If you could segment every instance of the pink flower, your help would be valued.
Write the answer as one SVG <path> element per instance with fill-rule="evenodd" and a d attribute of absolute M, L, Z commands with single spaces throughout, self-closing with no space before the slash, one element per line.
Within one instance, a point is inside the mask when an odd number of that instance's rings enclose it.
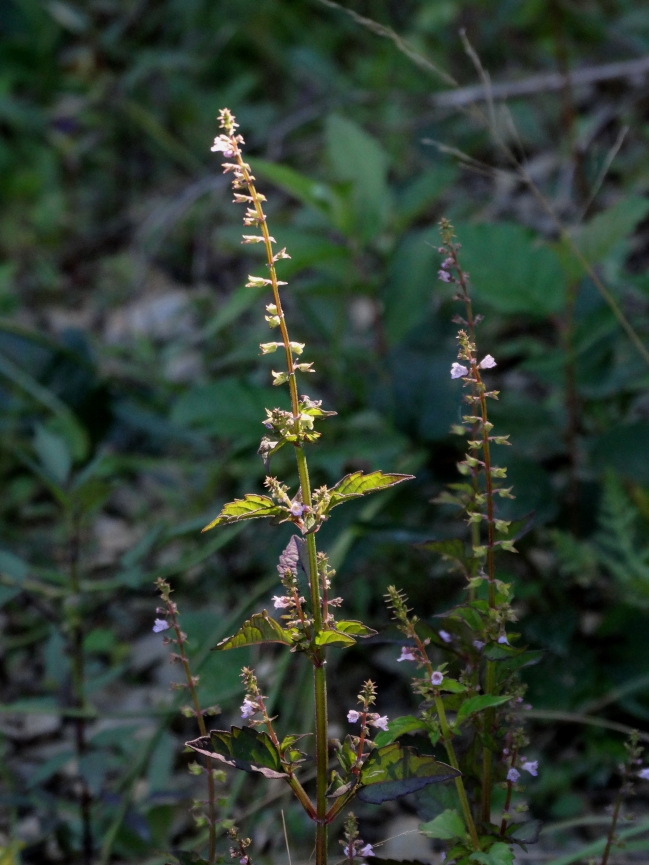
<path fill-rule="evenodd" d="M 449 633 L 444 630 L 440 630 L 438 633 L 440 638 L 446 643 L 450 643 L 452 641 L 452 637 Z"/>
<path fill-rule="evenodd" d="M 397 660 L 397 662 L 408 661 L 417 661 L 417 657 L 414 653 L 414 651 L 411 647 L 407 647 L 403 646 L 401 650 L 401 656 Z"/>
<path fill-rule="evenodd" d="M 479 364 L 480 369 L 489 369 L 494 367 L 497 365 L 495 360 L 492 355 L 487 354 Z"/>
<path fill-rule="evenodd" d="M 213 152 L 222 152 L 225 158 L 231 158 L 235 156 L 235 152 L 232 148 L 232 144 L 227 135 L 220 135 L 214 139 L 214 143 L 210 150 Z"/>
<path fill-rule="evenodd" d="M 433 686 L 438 686 L 442 684 L 444 678 L 442 673 L 438 671 L 434 671 L 431 676 L 431 682 Z"/>
<path fill-rule="evenodd" d="M 529 761 L 524 758 L 520 768 L 527 772 L 531 775 L 535 777 L 538 775 L 538 761 Z"/>
<path fill-rule="evenodd" d="M 370 725 L 385 731 L 389 730 L 388 729 L 388 716 L 378 716 L 369 721 Z M 368 855 L 366 854 L 361 854 L 362 855 Z"/>
<path fill-rule="evenodd" d="M 154 633 L 159 633 L 165 631 L 171 627 L 169 623 L 165 619 L 161 619 L 155 618 L 154 625 L 152 629 Z"/>
<path fill-rule="evenodd" d="M 274 603 L 274 607 L 278 609 L 282 609 L 289 608 L 292 604 L 292 600 L 287 597 L 274 596 L 273 599 Z"/>
<path fill-rule="evenodd" d="M 291 505 L 290 510 L 291 514 L 297 517 L 301 517 L 305 510 L 305 506 L 301 503 L 295 500 Z"/>
<path fill-rule="evenodd" d="M 445 270 L 441 268 L 438 272 L 438 278 L 442 281 L 446 283 L 450 283 L 452 279 L 450 274 Z"/>
<path fill-rule="evenodd" d="M 355 710 L 350 710 L 347 715 L 347 719 L 349 723 L 355 723 L 360 719 L 361 713 Z"/>
<path fill-rule="evenodd" d="M 455 379 L 466 376 L 469 372 L 468 368 L 456 362 L 454 362 L 451 367 L 451 378 Z"/>
<path fill-rule="evenodd" d="M 240 709 L 242 718 L 245 719 L 250 717 L 255 714 L 258 710 L 256 704 L 250 700 L 246 697 Z"/>
<path fill-rule="evenodd" d="M 507 780 L 512 783 L 516 783 L 520 778 L 520 774 L 517 769 L 511 767 L 507 774 Z"/>

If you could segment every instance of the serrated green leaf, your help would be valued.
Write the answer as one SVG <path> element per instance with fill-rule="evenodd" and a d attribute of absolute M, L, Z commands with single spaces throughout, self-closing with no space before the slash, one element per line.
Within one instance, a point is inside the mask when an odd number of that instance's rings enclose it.
<path fill-rule="evenodd" d="M 284 512 L 268 496 L 255 494 L 248 494 L 242 499 L 238 499 L 225 505 L 218 516 L 201 531 L 205 532 L 219 525 L 227 525 L 245 520 L 278 516 Z"/>
<path fill-rule="evenodd" d="M 502 842 L 498 842 L 490 848 L 488 852 L 478 852 L 474 853 L 469 857 L 469 861 L 479 863 L 482 865 L 513 865 L 513 852 L 509 846 Z"/>
<path fill-rule="evenodd" d="M 457 713 L 456 722 L 458 726 L 466 720 L 471 715 L 485 710 L 486 709 L 501 705 L 511 700 L 511 696 L 498 696 L 485 694 L 476 696 L 468 699 L 462 704 Z"/>
<path fill-rule="evenodd" d="M 292 646 L 291 632 L 285 629 L 264 610 L 261 614 L 255 614 L 243 624 L 238 632 L 218 643 L 213 649 L 220 650 L 226 650 L 263 643 L 274 642 Z"/>
<path fill-rule="evenodd" d="M 466 834 L 466 828 L 464 822 L 456 810 L 452 809 L 447 809 L 432 820 L 419 826 L 419 831 L 427 837 L 445 840 L 450 840 L 456 838 L 463 838 Z"/>
<path fill-rule="evenodd" d="M 396 742 L 372 751 L 360 773 L 360 782 L 361 786 L 357 797 L 366 803 L 379 804 L 419 790 L 430 784 L 443 782 L 462 774 L 449 765 L 437 761 L 433 756 L 419 754 L 416 749 L 402 746 Z"/>
<path fill-rule="evenodd" d="M 344 634 L 363 638 L 376 635 L 378 632 L 358 621 L 352 620 L 344 620 L 335 623 L 336 630 Z"/>
<path fill-rule="evenodd" d="M 365 474 L 361 471 L 357 471 L 342 478 L 330 491 L 330 502 L 327 511 L 343 502 L 391 487 L 406 480 L 413 479 L 415 476 L 392 473 L 383 473 L 379 471 Z"/>
<path fill-rule="evenodd" d="M 321 631 L 315 638 L 315 644 L 318 646 L 338 646 L 347 647 L 355 644 L 355 639 L 351 636 L 334 629 Z"/>
<path fill-rule="evenodd" d="M 247 772 L 258 772 L 268 778 L 276 779 L 287 777 L 278 752 L 268 734 L 249 727 L 243 728 L 232 727 L 230 732 L 226 731 L 212 730 L 210 736 L 197 738 L 184 744 L 201 754 Z"/>
<path fill-rule="evenodd" d="M 422 720 L 413 716 L 402 716 L 389 721 L 387 731 L 379 731 L 374 740 L 377 746 L 384 746 L 390 744 L 402 735 L 419 730 L 426 729 L 426 726 Z"/>

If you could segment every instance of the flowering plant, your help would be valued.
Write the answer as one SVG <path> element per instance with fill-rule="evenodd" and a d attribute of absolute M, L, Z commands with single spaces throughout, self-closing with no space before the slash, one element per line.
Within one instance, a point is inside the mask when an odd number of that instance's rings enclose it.
<path fill-rule="evenodd" d="M 260 233 L 243 235 L 243 244 L 264 244 L 268 276 L 248 276 L 248 287 L 269 289 L 273 298 L 266 306 L 266 322 L 282 339 L 259 344 L 262 355 L 283 351 L 285 369 L 271 371 L 274 386 L 288 386 L 291 410 L 267 409 L 259 452 L 266 469 L 277 450 L 289 444 L 295 453 L 299 483 L 296 491 L 269 474 L 264 481 L 267 494 L 252 493 L 225 505 L 204 531 L 261 517 L 296 527 L 276 566 L 283 591 L 273 597 L 275 616 L 263 609 L 215 647 L 219 652 L 272 642 L 303 656 L 312 667 L 315 699 L 315 796 L 311 796 L 300 769 L 307 758 L 300 745 L 307 732 L 279 736 L 255 671 L 245 666 L 241 672 L 245 693 L 240 712 L 247 726 L 207 730 L 204 717 L 219 710 L 200 708 L 174 603 L 164 580 L 159 586 L 165 606 L 158 609 L 154 632 L 174 631 L 175 636 L 164 638 L 180 650 L 172 657 L 183 666 L 193 705 L 185 713 L 197 717 L 200 736 L 186 745 L 207 759 L 209 810 L 200 817 L 210 828 L 209 864 L 216 861 L 216 829 L 219 824 L 231 838 L 230 856 L 250 865 L 250 839 L 241 839 L 232 821 L 216 821 L 214 780 L 224 778 L 213 765 L 222 764 L 287 784 L 315 828 L 315 865 L 326 865 L 328 854 L 328 828 L 353 799 L 378 804 L 452 780 L 457 802 L 420 827 L 422 834 L 446 845 L 446 856 L 457 865 L 513 865 L 515 850 L 537 841 L 541 821 L 527 818 L 521 779 L 537 777 L 540 762 L 531 755 L 523 726 L 525 688 L 518 675 L 524 667 L 538 663 L 542 653 L 517 645 L 519 635 L 507 629 L 516 619 L 510 585 L 497 576 L 496 556 L 516 552 L 514 542 L 525 530 L 526 519 L 513 524 L 498 514 L 498 500 L 514 498 L 506 483 L 506 468 L 494 464 L 493 448 L 510 445 L 508 435 L 494 434 L 487 401 L 499 398 L 482 377 L 498 365 L 491 353 L 480 358 L 475 334 L 482 317 L 475 315 L 452 224 L 442 219 L 439 280 L 453 287 L 464 311 L 456 316 L 458 355 L 449 372 L 452 380 L 461 380 L 467 409 L 452 431 L 467 438 L 467 452 L 457 466 L 464 482 L 452 484 L 436 501 L 459 509 L 468 527 L 469 544 L 460 538 L 423 543 L 422 547 L 439 555 L 466 579 L 464 600 L 441 616 L 436 628 L 411 613 L 405 594 L 395 586 L 388 587 L 387 602 L 401 634 L 400 661 L 414 663 L 418 671 L 412 686 L 421 701 L 419 714 L 390 719 L 372 710 L 378 696 L 375 683 L 367 679 L 358 696 L 358 708 L 349 709 L 346 720 L 357 729 L 340 741 L 328 739 L 326 656 L 330 647 L 345 648 L 377 633 L 360 621 L 338 617 L 344 599 L 331 594 L 335 574 L 325 553 L 317 549 L 316 536 L 334 507 L 411 479 L 411 475 L 354 471 L 330 488 L 311 489 L 306 450 L 321 437 L 314 423 L 335 414 L 298 390 L 297 375 L 314 372 L 312 362 L 298 361 L 306 346 L 290 339 L 281 300 L 276 264 L 289 256 L 285 248 L 276 253 L 254 177 L 240 150 L 244 142 L 231 111 L 223 108 L 219 118 L 222 131 L 211 148 L 225 157 L 224 172 L 233 175 L 234 202 L 247 205 L 243 222 Z M 629 754 L 602 864 L 606 865 L 624 796 L 631 791 L 631 778 L 648 779 L 649 769 L 637 769 L 641 751 L 635 738 L 626 746 Z M 348 813 L 344 826 L 343 852 L 350 865 L 376 855 L 373 846 L 360 839 L 355 815 Z M 402 736 L 414 732 L 425 733 L 433 750 L 444 751 L 445 762 L 401 743 Z M 330 750 L 338 765 L 330 771 Z M 195 775 L 205 771 L 193 763 Z"/>

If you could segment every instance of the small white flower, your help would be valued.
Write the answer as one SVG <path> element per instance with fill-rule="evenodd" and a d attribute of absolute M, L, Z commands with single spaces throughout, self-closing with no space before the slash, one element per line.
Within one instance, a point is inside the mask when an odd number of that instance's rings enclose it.
<path fill-rule="evenodd" d="M 349 723 L 355 723 L 360 719 L 361 713 L 355 710 L 350 710 L 347 715 L 347 719 Z"/>
<path fill-rule="evenodd" d="M 349 856 L 349 845 L 347 845 L 343 848 L 343 853 L 345 857 Z"/>
<path fill-rule="evenodd" d="M 502 634 L 498 639 L 497 641 L 500 645 L 501 644 L 509 645 L 508 639 L 506 635 Z"/>
<path fill-rule="evenodd" d="M 520 767 L 531 775 L 535 777 L 538 775 L 538 761 L 529 761 L 524 759 Z"/>
<path fill-rule="evenodd" d="M 497 365 L 495 360 L 492 355 L 487 354 L 479 364 L 480 369 L 489 369 L 494 367 Z"/>
<path fill-rule="evenodd" d="M 379 716 L 369 721 L 369 724 L 372 726 L 380 729 L 386 731 L 388 730 L 388 715 L 384 716 Z M 360 855 L 370 855 L 361 853 Z"/>
<path fill-rule="evenodd" d="M 507 780 L 512 783 L 516 783 L 520 778 L 520 774 L 517 769 L 511 767 L 507 774 Z"/>
<path fill-rule="evenodd" d="M 452 278 L 450 274 L 445 270 L 441 268 L 438 272 L 438 278 L 442 281 L 446 283 L 450 283 Z"/>
<path fill-rule="evenodd" d="M 469 372 L 468 368 L 456 362 L 454 362 L 451 367 L 451 378 L 455 379 L 466 376 Z"/>
<path fill-rule="evenodd" d="M 301 517 L 304 512 L 305 507 L 301 502 L 294 501 L 291 505 L 290 511 L 292 515 L 297 517 Z"/>
<path fill-rule="evenodd" d="M 440 638 L 446 643 L 450 643 L 452 641 L 452 637 L 449 633 L 444 630 L 440 630 L 438 633 Z"/>
<path fill-rule="evenodd" d="M 358 855 L 365 857 L 371 856 L 375 856 L 376 855 L 373 850 L 372 844 L 366 844 L 358 850 Z"/>
<path fill-rule="evenodd" d="M 240 708 L 242 718 L 245 719 L 250 717 L 255 714 L 258 710 L 256 704 L 247 698 L 245 698 L 243 703 Z"/>
<path fill-rule="evenodd" d="M 159 633 L 165 631 L 171 627 L 169 623 L 165 619 L 161 619 L 155 618 L 154 625 L 152 629 L 154 633 Z"/>
<path fill-rule="evenodd" d="M 484 642 L 479 640 L 475 640 L 474 642 L 473 640 L 473 646 L 479 651 L 480 651 L 484 648 L 485 644 Z"/>
<path fill-rule="evenodd" d="M 645 768 L 638 772 L 638 777 L 644 780 L 649 780 L 649 768 Z"/>
<path fill-rule="evenodd" d="M 444 678 L 442 672 L 436 671 L 432 673 L 431 680 L 432 686 L 438 686 L 442 684 Z"/>
<path fill-rule="evenodd" d="M 285 609 L 290 607 L 293 603 L 291 599 L 287 597 L 281 596 L 273 596 L 274 605 L 275 609 Z"/>
<path fill-rule="evenodd" d="M 397 662 L 408 661 L 417 661 L 417 658 L 412 648 L 403 646 L 401 650 L 401 656 L 397 660 Z"/>

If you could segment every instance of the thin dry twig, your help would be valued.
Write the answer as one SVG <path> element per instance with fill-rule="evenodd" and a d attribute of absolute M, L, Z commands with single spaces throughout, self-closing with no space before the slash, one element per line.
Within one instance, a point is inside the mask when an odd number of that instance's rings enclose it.
<path fill-rule="evenodd" d="M 614 160 L 622 146 L 630 128 L 627 124 L 621 128 L 616 140 L 610 149 L 599 173 L 596 179 L 590 194 L 578 216 L 576 222 L 580 224 L 588 212 L 599 191 Z"/>
<path fill-rule="evenodd" d="M 582 86 L 623 78 L 639 78 L 649 73 L 649 56 L 633 60 L 597 65 L 571 71 L 568 76 L 558 72 L 538 74 L 518 81 L 501 82 L 490 85 L 492 99 L 500 100 L 562 90 L 568 80 L 573 87 Z M 474 103 L 487 100 L 489 91 L 482 84 L 441 92 L 432 96 L 432 102 L 436 107 L 453 108 L 462 108 Z"/>
<path fill-rule="evenodd" d="M 332 0 L 316 0 L 321 4 L 344 12 L 355 21 L 377 35 L 387 38 L 393 42 L 401 53 L 405 54 L 415 65 L 439 77 L 447 84 L 453 87 L 459 87 L 458 82 L 451 76 L 431 61 L 424 57 L 416 51 L 400 36 L 393 29 L 361 15 Z"/>

